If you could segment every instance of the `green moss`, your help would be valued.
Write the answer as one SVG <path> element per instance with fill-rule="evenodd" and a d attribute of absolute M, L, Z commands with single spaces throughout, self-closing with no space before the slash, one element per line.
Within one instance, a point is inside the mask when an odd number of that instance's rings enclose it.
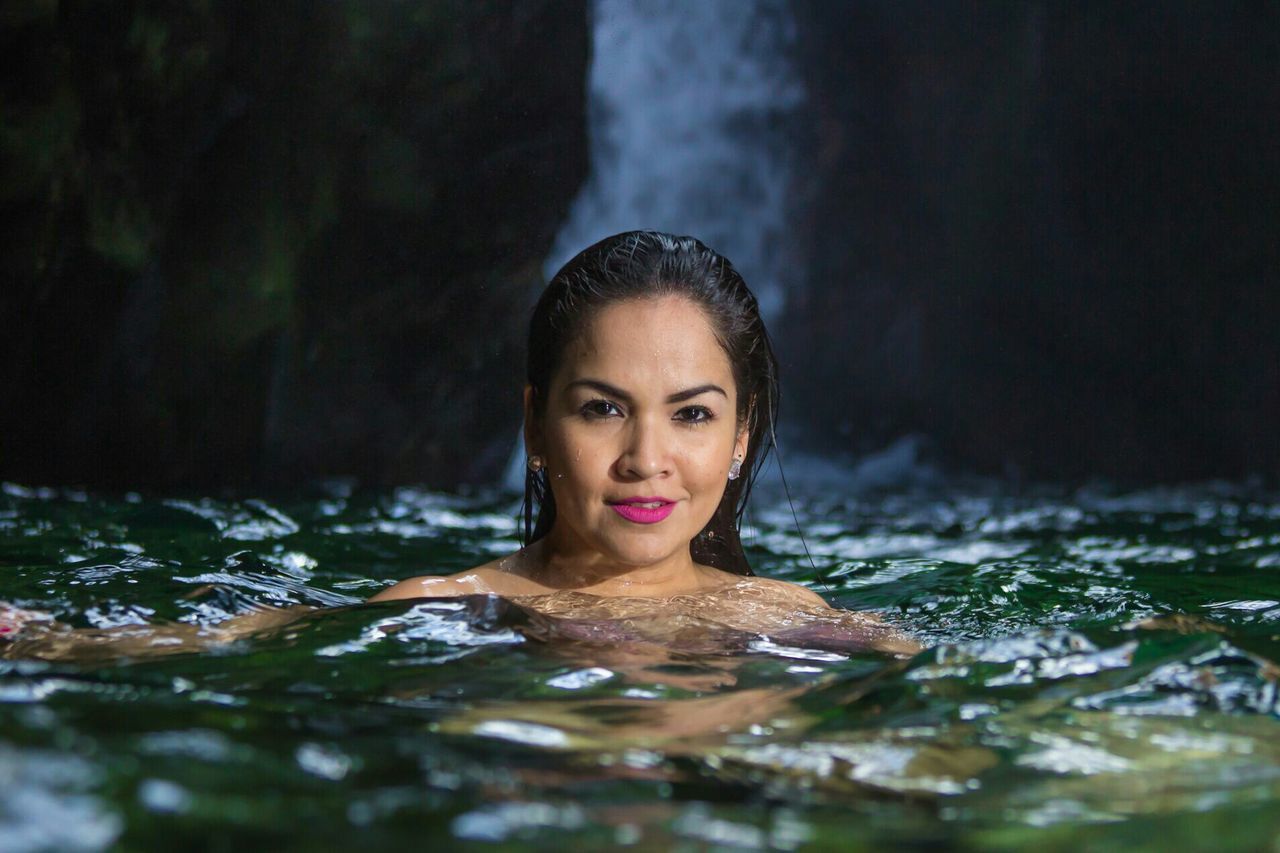
<path fill-rule="evenodd" d="M 88 245 L 95 251 L 121 267 L 136 271 L 143 268 L 150 257 L 156 231 L 154 219 L 151 214 L 141 202 L 125 197 L 116 197 L 109 199 L 95 199 L 90 202 L 88 230 Z"/>
<path fill-rule="evenodd" d="M 210 25 L 208 11 L 204 4 L 194 3 L 191 10 L 197 21 L 187 21 L 186 39 L 181 28 L 175 32 L 173 25 L 165 21 L 141 15 L 134 18 L 125 41 L 135 59 L 134 72 L 147 87 L 159 93 L 166 99 L 178 95 L 207 72 L 212 56 L 211 47 L 203 41 L 203 30 Z M 191 36 L 192 31 L 202 34 L 192 41 Z"/>
<path fill-rule="evenodd" d="M 168 46 L 170 33 L 168 25 L 162 21 L 139 14 L 134 19 L 129 31 L 127 39 L 129 45 L 137 54 L 141 61 L 141 70 L 155 79 L 163 79 L 169 69 Z"/>
<path fill-rule="evenodd" d="M 231 267 L 211 271 L 210 287 L 200 295 L 207 300 L 211 319 L 212 344 L 225 353 L 246 352 L 254 343 L 287 323 L 293 306 L 300 253 L 304 247 L 303 228 L 278 205 L 272 205 L 263 212 L 257 231 L 259 240 L 256 250 L 249 253 L 246 270 L 241 278 Z"/>

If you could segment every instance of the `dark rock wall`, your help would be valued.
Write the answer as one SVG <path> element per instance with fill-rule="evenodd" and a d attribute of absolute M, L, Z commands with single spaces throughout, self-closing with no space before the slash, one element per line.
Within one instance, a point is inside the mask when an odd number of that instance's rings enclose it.
<path fill-rule="evenodd" d="M 946 458 L 979 470 L 1054 479 L 1099 475 L 1142 480 L 1280 474 L 1280 143 L 1280 8 L 1274 4 L 1126 3 L 904 3 L 894 0 L 848 3 L 797 0 L 802 32 L 798 55 L 813 97 L 809 139 L 813 210 L 799 231 L 812 259 L 808 287 L 797 295 L 780 337 L 786 354 L 788 399 L 807 412 L 818 445 L 860 451 L 914 430 L 936 438 Z"/>
<path fill-rule="evenodd" d="M 0 49 L 6 58 L 0 122 L 0 264 L 4 274 L 0 478 L 140 485 L 231 484 L 350 474 L 369 482 L 423 481 L 443 485 L 495 476 L 518 426 L 519 350 L 524 316 L 541 279 L 540 263 L 587 169 L 584 86 L 589 47 L 585 3 L 556 0 L 441 0 L 429 3 L 288 0 L 225 2 L 24 2 L 6 4 L 0 16 Z"/>
<path fill-rule="evenodd" d="M 19 0 L 0 7 L 0 213 L 0 391 L 0 477 L 22 481 L 171 486 L 288 482 L 324 475 L 448 486 L 494 478 L 517 428 L 523 326 L 549 244 L 587 170 L 584 90 L 590 47 L 585 0 L 440 0 L 428 3 L 290 0 L 64 2 Z M 792 293 L 778 335 L 786 369 L 784 405 L 825 451 L 868 451 L 906 432 L 925 432 L 957 466 L 1050 480 L 1100 475 L 1140 480 L 1280 474 L 1280 239 L 1280 8 L 1274 4 L 833 2 L 794 0 L 801 27 L 797 56 L 811 94 L 796 239 L 809 259 L 806 286 Z"/>

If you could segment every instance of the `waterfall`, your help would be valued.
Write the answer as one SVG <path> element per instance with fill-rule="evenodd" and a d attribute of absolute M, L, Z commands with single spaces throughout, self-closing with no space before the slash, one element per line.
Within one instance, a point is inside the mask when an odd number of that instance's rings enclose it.
<path fill-rule="evenodd" d="M 543 270 L 547 279 L 578 251 L 612 233 L 645 228 L 695 236 L 731 260 L 755 293 L 766 321 L 777 319 L 783 307 L 786 283 L 795 278 L 796 259 L 787 237 L 793 160 L 791 127 L 805 93 L 788 55 L 795 41 L 795 28 L 786 0 L 595 0 L 593 8 L 593 53 L 588 82 L 590 174 L 559 234 Z M 523 485 L 524 447 L 519 440 L 503 481 L 517 492 Z"/>
<path fill-rule="evenodd" d="M 795 40 L 795 27 L 785 0 L 596 0 L 593 11 L 593 56 L 588 79 L 591 172 L 547 260 L 547 278 L 579 250 L 610 234 L 643 227 L 695 236 L 731 260 L 755 292 L 767 320 L 779 316 L 794 259 L 787 240 L 792 161 L 790 125 L 803 98 L 803 87 L 787 56 Z"/>

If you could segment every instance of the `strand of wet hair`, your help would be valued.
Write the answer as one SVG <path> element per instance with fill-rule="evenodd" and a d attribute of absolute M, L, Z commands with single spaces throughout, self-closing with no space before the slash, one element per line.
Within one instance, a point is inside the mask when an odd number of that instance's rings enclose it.
<path fill-rule="evenodd" d="M 801 541 L 805 556 L 814 572 L 814 576 L 821 585 L 828 596 L 834 596 L 834 594 L 816 565 L 802 530 L 782 462 L 780 447 L 773 424 L 770 424 L 770 437 L 773 451 L 779 470 L 779 474 L 798 537 Z"/>

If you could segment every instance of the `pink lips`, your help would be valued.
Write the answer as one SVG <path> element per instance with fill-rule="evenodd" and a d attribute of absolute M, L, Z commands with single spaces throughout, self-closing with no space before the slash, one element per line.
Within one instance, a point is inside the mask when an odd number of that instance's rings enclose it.
<path fill-rule="evenodd" d="M 616 502 L 610 503 L 610 507 L 623 518 L 633 523 L 646 524 L 654 524 L 662 521 L 668 517 L 675 508 L 675 502 L 658 497 L 635 497 Z"/>

